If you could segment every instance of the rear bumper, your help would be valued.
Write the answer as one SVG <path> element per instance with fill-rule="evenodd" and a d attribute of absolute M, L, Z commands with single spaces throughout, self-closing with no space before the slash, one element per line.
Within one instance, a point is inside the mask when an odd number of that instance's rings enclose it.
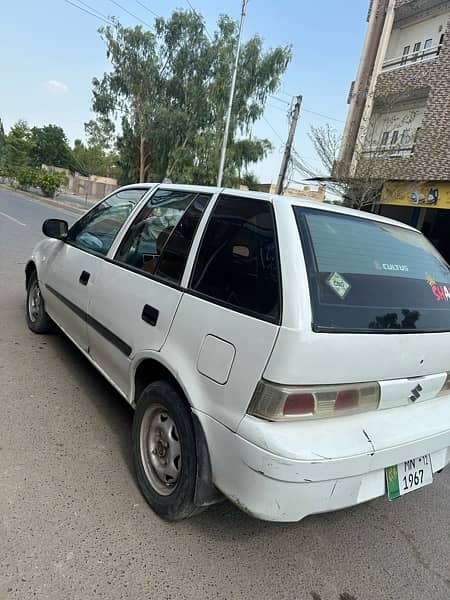
<path fill-rule="evenodd" d="M 386 494 L 385 467 L 426 454 L 431 454 L 433 473 L 439 471 L 450 462 L 450 420 L 440 424 L 441 429 L 418 439 L 383 447 L 363 433 L 355 438 L 342 439 L 339 430 L 345 424 L 328 421 L 336 430 L 333 438 L 309 444 L 297 429 L 297 452 L 295 457 L 292 443 L 287 444 L 295 424 L 283 424 L 267 423 L 251 417 L 244 418 L 238 433 L 233 432 L 203 413 L 197 413 L 203 427 L 209 447 L 214 483 L 226 496 L 243 510 L 260 519 L 275 521 L 298 521 L 310 514 L 337 510 L 370 500 Z M 328 424 L 323 421 L 310 424 L 304 431 L 315 435 Z M 273 447 L 281 448 L 284 444 L 284 454 L 273 452 Z M 332 455 L 330 450 L 333 446 L 336 452 Z M 346 427 L 353 424 L 347 421 Z"/>

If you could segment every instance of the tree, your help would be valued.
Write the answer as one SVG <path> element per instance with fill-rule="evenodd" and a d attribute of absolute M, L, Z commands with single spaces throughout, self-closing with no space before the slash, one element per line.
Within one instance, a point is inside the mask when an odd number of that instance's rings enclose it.
<path fill-rule="evenodd" d="M 361 122 L 351 164 L 344 164 L 338 161 L 339 151 L 342 141 L 342 136 L 337 130 L 328 124 L 320 127 L 311 126 L 309 136 L 324 170 L 322 175 L 298 156 L 293 159 L 294 168 L 307 177 L 326 179 L 327 189 L 342 197 L 345 205 L 360 209 L 380 202 L 383 185 L 389 178 L 389 172 L 385 158 L 396 155 L 400 157 L 404 151 L 409 152 L 410 148 L 404 148 L 405 143 L 412 146 L 414 142 L 412 134 L 407 140 L 402 134 L 395 143 L 383 144 L 383 133 L 400 129 L 413 122 L 417 115 L 416 109 L 398 110 L 408 95 L 408 89 L 399 94 L 376 97 L 371 116 Z"/>
<path fill-rule="evenodd" d="M 113 151 L 115 147 L 115 125 L 109 118 L 100 117 L 96 120 L 91 120 L 84 125 L 87 142 L 88 147 L 98 147 L 103 149 L 105 153 L 109 153 Z"/>
<path fill-rule="evenodd" d="M 4 165 L 6 162 L 6 142 L 3 124 L 1 118 L 0 121 L 0 167 Z"/>
<path fill-rule="evenodd" d="M 266 139 L 248 139 L 242 139 L 235 142 L 230 150 L 232 153 L 231 159 L 237 170 L 237 183 L 240 184 L 242 179 L 247 177 L 249 181 L 253 181 L 248 171 L 249 164 L 255 163 L 266 157 L 273 147 L 270 141 Z"/>
<path fill-rule="evenodd" d="M 65 134 L 62 128 L 55 125 L 50 124 L 41 128 L 33 127 L 31 131 L 31 141 L 32 147 L 30 155 L 30 161 L 32 166 L 40 168 L 42 164 L 64 168 L 74 171 L 75 167 L 72 154 Z"/>
<path fill-rule="evenodd" d="M 108 154 L 100 144 L 86 145 L 79 139 L 75 139 L 72 151 L 73 158 L 77 168 L 76 170 L 84 175 L 95 175 L 109 177 L 114 177 L 116 173 L 116 168 L 115 164 L 118 157 L 114 154 Z"/>
<path fill-rule="evenodd" d="M 9 132 L 5 137 L 5 149 L 6 163 L 9 167 L 16 168 L 29 165 L 32 148 L 31 131 L 26 121 L 22 120 L 18 120 L 11 128 Z"/>
<path fill-rule="evenodd" d="M 119 163 L 124 179 L 161 179 L 165 177 L 195 183 L 213 183 L 216 177 L 223 134 L 225 115 L 238 32 L 238 23 L 227 17 L 220 17 L 213 39 L 209 41 L 201 16 L 194 12 L 175 11 L 169 19 L 156 18 L 154 32 L 144 31 L 142 27 L 126 28 L 116 21 L 114 27 L 107 27 L 100 30 L 107 47 L 107 54 L 113 68 L 100 79 L 93 79 L 93 108 L 99 118 L 107 120 L 120 114 L 122 121 L 122 134 L 118 137 Z M 262 40 L 256 35 L 242 46 L 230 132 L 225 178 L 230 181 L 239 177 L 239 170 L 258 160 L 269 151 L 267 140 L 248 140 L 233 152 L 237 139 L 250 134 L 252 125 L 263 113 L 267 96 L 276 89 L 291 57 L 291 47 L 277 48 L 264 52 Z"/>

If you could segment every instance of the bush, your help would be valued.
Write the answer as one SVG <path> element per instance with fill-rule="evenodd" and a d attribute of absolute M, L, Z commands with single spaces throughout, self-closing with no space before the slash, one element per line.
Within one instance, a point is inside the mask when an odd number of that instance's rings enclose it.
<path fill-rule="evenodd" d="M 37 184 L 41 189 L 43 194 L 48 197 L 53 198 L 56 192 L 64 183 L 66 179 L 65 175 L 61 173 L 54 173 L 44 170 L 40 170 Z"/>
<path fill-rule="evenodd" d="M 3 165 L 0 169 L 0 178 L 8 178 L 16 181 L 18 185 L 21 189 L 26 190 L 31 187 L 40 188 L 44 195 L 52 198 L 57 190 L 66 182 L 66 176 L 61 173 L 55 173 L 40 169 L 29 167 L 20 167 Z"/>
<path fill-rule="evenodd" d="M 39 181 L 40 175 L 39 170 L 28 167 L 22 167 L 17 170 L 16 177 L 18 183 L 20 188 L 26 190 L 30 187 L 39 187 Z"/>

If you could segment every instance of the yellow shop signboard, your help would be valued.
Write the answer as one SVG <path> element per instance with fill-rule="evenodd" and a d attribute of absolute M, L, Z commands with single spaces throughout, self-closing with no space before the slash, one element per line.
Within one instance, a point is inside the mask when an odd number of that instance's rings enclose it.
<path fill-rule="evenodd" d="M 401 182 L 391 181 L 384 184 L 382 193 L 381 204 L 404 206 L 411 206 L 446 209 L 450 209 L 450 182 L 429 182 L 425 183 L 417 182 Z"/>

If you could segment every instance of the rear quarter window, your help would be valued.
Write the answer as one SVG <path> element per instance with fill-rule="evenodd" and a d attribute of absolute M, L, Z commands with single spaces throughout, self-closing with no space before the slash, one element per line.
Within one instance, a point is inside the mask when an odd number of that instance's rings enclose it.
<path fill-rule="evenodd" d="M 213 210 L 200 246 L 191 282 L 191 289 L 200 295 L 224 306 L 267 321 L 278 323 L 281 315 L 281 297 L 278 252 L 274 218 L 272 205 L 267 201 L 250 198 L 221 195 Z"/>

